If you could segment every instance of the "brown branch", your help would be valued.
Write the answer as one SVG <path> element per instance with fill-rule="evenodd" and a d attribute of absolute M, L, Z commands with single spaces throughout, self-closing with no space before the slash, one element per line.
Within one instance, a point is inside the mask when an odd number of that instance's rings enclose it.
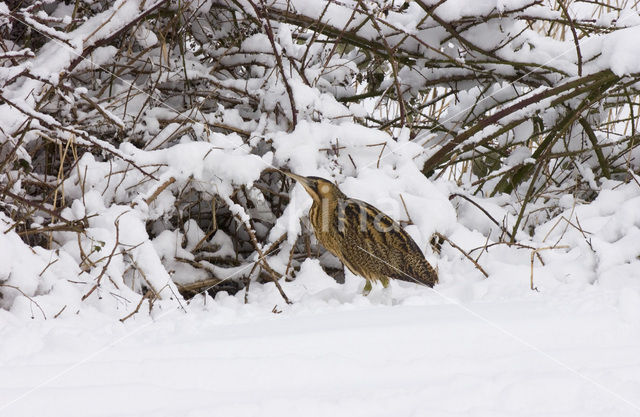
<path fill-rule="evenodd" d="M 462 194 L 454 193 L 449 196 L 449 201 L 456 197 L 459 197 L 464 199 L 472 204 L 480 210 L 494 223 L 500 228 L 502 232 L 507 234 L 511 240 L 511 233 L 508 232 L 505 227 L 501 224 L 485 209 L 477 203 L 470 198 Z"/>
<path fill-rule="evenodd" d="M 0 287 L 5 287 L 13 289 L 17 291 L 26 298 L 32 303 L 36 305 L 41 312 L 45 320 L 47 319 L 46 315 L 44 311 L 39 304 L 24 292 L 23 290 L 16 286 L 8 284 L 0 283 Z"/>
<path fill-rule="evenodd" d="M 105 274 L 114 256 L 117 249 L 120 245 L 119 238 L 120 231 L 119 230 L 119 221 L 120 217 L 127 213 L 127 210 L 119 215 L 114 221 L 114 224 L 116 229 L 116 233 L 114 245 L 110 255 L 106 258 L 106 262 L 96 280 L 96 284 L 80 299 L 83 301 L 89 297 L 100 285 L 101 279 Z"/>
<path fill-rule="evenodd" d="M 85 93 L 79 95 L 86 101 L 95 109 L 107 120 L 111 122 L 118 130 L 123 130 L 125 127 L 122 121 L 116 118 L 109 112 L 99 104 L 96 102 Z"/>
<path fill-rule="evenodd" d="M 49 229 L 54 230 L 58 230 L 73 231 L 79 233 L 84 231 L 84 224 L 82 220 L 72 221 L 65 218 L 59 213 L 47 208 L 43 205 L 12 193 L 5 187 L 1 193 L 12 198 L 13 199 L 48 214 L 54 218 L 64 222 L 65 226 L 49 226 Z"/>
<path fill-rule="evenodd" d="M 66 303 L 59 312 L 54 315 L 54 318 L 58 318 L 66 308 L 67 307 Z"/>
<path fill-rule="evenodd" d="M 238 215 L 234 215 L 244 227 L 249 235 L 251 242 L 259 257 L 256 263 L 260 263 L 262 268 L 266 270 L 274 283 L 280 294 L 283 298 L 287 304 L 292 304 L 278 281 L 282 276 L 270 267 L 260 246 L 257 240 L 255 233 L 249 224 L 241 219 Z M 268 249 L 270 252 L 271 248 Z"/>
<path fill-rule="evenodd" d="M 408 224 L 414 224 L 412 219 L 409 213 L 404 199 L 401 193 L 400 194 L 400 198 L 402 202 L 405 212 L 408 218 Z"/>
<path fill-rule="evenodd" d="M 442 240 L 446 241 L 448 243 L 454 248 L 456 249 L 464 255 L 469 261 L 473 263 L 476 268 L 487 278 L 489 276 L 486 271 L 482 268 L 476 260 L 475 260 L 466 252 L 460 247 L 449 239 L 443 235 L 439 233 L 435 233 L 436 236 Z"/>
<path fill-rule="evenodd" d="M 210 278 L 198 281 L 188 284 L 180 285 L 182 284 L 176 284 L 177 287 L 182 296 L 186 298 L 194 296 L 208 290 L 221 283 L 223 280 L 216 278 Z M 181 263 L 184 259 L 179 259 L 175 258 Z M 195 267 L 196 262 L 191 265 Z"/>
<path fill-rule="evenodd" d="M 99 39 L 88 44 L 83 50 L 70 64 L 66 70 L 67 73 L 71 73 L 75 68 L 78 65 L 83 61 L 88 59 L 87 56 L 91 54 L 96 49 L 107 44 L 119 36 L 124 32 L 135 26 L 142 20 L 159 9 L 159 8 L 170 1 L 166 0 L 159 0 L 156 4 L 152 5 L 146 10 L 127 22 L 127 24 L 114 32 L 109 34 L 107 37 Z"/>
<path fill-rule="evenodd" d="M 150 304 L 152 304 L 152 296 L 154 300 L 155 299 L 155 295 L 153 294 L 152 290 L 147 290 L 147 291 L 141 298 L 138 304 L 134 310 L 123 318 L 119 319 L 120 322 L 123 322 L 137 313 L 138 313 L 140 308 L 142 304 L 145 299 L 149 299 Z"/>
<path fill-rule="evenodd" d="M 563 0 L 557 0 L 558 5 L 559 5 L 566 17 L 571 31 L 575 46 L 577 56 L 578 76 L 582 76 L 582 57 L 579 40 L 573 20 L 569 14 L 566 6 L 563 2 Z"/>
<path fill-rule="evenodd" d="M 533 271 L 534 263 L 534 256 L 537 254 L 541 261 L 543 260 L 540 257 L 539 252 L 546 250 L 553 249 L 566 249 L 570 247 L 568 246 L 565 245 L 561 246 L 553 246 L 538 248 L 532 251 L 530 259 L 531 270 L 530 271 L 530 289 L 533 291 L 538 291 L 537 287 L 534 286 L 534 281 L 533 279 L 534 275 Z"/>
<path fill-rule="evenodd" d="M 501 60 L 489 51 L 486 51 L 474 44 L 461 35 L 450 23 L 440 17 L 435 13 L 435 9 L 445 1 L 441 1 L 431 6 L 426 5 L 422 0 L 415 0 L 418 5 L 435 21 L 451 35 L 451 36 L 459 41 L 461 45 L 469 49 L 491 57 L 497 60 Z M 467 52 L 472 55 L 468 50 Z"/>
<path fill-rule="evenodd" d="M 598 143 L 598 140 L 593 130 L 589 124 L 584 117 L 580 117 L 578 120 L 584 131 L 587 137 L 590 141 L 592 145 L 594 153 L 595 153 L 603 175 L 609 180 L 611 176 L 609 166 L 600 146 Z"/>
<path fill-rule="evenodd" d="M 264 28 L 273 50 L 276 63 L 281 74 L 286 91 L 288 95 L 292 114 L 292 124 L 289 131 L 293 131 L 297 125 L 297 111 L 292 90 L 285 73 L 281 56 L 277 49 L 270 20 L 266 16 L 264 12 L 266 8 L 263 0 L 259 0 L 262 6 L 258 7 L 252 0 L 247 0 L 251 5 Z"/>
<path fill-rule="evenodd" d="M 477 122 L 471 127 L 459 134 L 435 152 L 423 165 L 423 173 L 427 173 L 436 168 L 439 163 L 446 158 L 448 154 L 456 148 L 460 144 L 485 128 L 496 123 L 503 118 L 515 112 L 562 92 L 578 87 L 582 87 L 585 83 L 613 76 L 615 75 L 609 70 L 605 70 L 600 72 L 588 75 L 571 81 L 553 88 L 549 88 L 539 93 L 531 95 Z"/>
<path fill-rule="evenodd" d="M 149 205 L 168 187 L 176 181 L 175 177 L 171 177 L 161 185 L 155 190 L 151 196 L 146 199 L 145 200 L 146 204 Z"/>
<path fill-rule="evenodd" d="M 401 127 L 406 125 L 406 115 L 405 104 L 401 87 L 398 78 L 398 66 L 396 58 L 395 60 L 396 49 L 391 47 L 388 42 L 386 34 L 383 33 L 381 28 L 378 23 L 377 19 L 375 19 L 367 9 L 367 6 L 362 1 L 364 0 L 358 0 L 358 4 L 368 16 L 372 24 L 378 33 L 381 40 L 388 54 L 389 60 L 392 70 L 397 97 L 397 102 L 399 106 L 400 118 Z M 378 162 L 378 168 L 379 166 L 379 160 Z"/>
<path fill-rule="evenodd" d="M 267 256 L 276 250 L 281 243 L 287 238 L 287 232 L 285 232 L 268 247 L 264 252 L 264 256 Z"/>
<path fill-rule="evenodd" d="M 158 179 L 151 174 L 145 171 L 132 160 L 128 158 L 107 142 L 103 141 L 92 136 L 88 133 L 84 131 L 63 125 L 52 117 L 39 112 L 35 110 L 17 104 L 3 96 L 0 95 L 0 99 L 4 101 L 24 114 L 39 121 L 41 125 L 50 129 L 58 129 L 78 136 L 95 146 L 103 150 L 112 154 L 130 164 L 144 175 L 156 180 Z"/>

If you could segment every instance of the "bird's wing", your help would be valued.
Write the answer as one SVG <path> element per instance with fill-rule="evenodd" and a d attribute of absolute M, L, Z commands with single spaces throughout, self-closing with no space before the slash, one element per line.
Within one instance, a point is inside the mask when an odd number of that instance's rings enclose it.
<path fill-rule="evenodd" d="M 343 209 L 338 210 L 338 230 L 342 235 L 344 243 L 351 246 L 351 251 L 359 258 L 371 256 L 379 266 L 379 273 L 395 279 L 411 282 L 420 282 L 430 286 L 437 280 L 435 272 L 426 260 L 420 248 L 411 237 L 398 223 L 375 207 L 363 201 L 354 199 L 349 199 L 342 203 Z M 366 277 L 366 275 L 348 265 L 349 269 Z"/>
<path fill-rule="evenodd" d="M 389 250 L 393 243 L 390 234 L 399 233 L 404 233 L 400 225 L 388 216 L 373 206 L 363 201 L 354 199 L 349 199 L 341 202 L 342 206 L 338 208 L 338 231 L 342 237 L 342 241 L 354 251 L 354 255 L 358 258 L 369 256 L 384 264 Z"/>

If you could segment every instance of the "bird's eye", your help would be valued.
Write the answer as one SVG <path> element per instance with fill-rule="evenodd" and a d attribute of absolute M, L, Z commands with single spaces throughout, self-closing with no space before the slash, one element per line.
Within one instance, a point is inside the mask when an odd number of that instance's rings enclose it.
<path fill-rule="evenodd" d="M 322 183 L 320 184 L 319 185 L 318 190 L 321 195 L 325 195 L 329 194 L 330 190 L 330 186 L 328 184 Z"/>

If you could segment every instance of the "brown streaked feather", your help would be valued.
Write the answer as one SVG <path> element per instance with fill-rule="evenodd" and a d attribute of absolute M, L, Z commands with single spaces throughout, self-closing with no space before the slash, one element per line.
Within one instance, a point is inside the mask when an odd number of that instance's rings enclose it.
<path fill-rule="evenodd" d="M 373 206 L 360 200 L 348 199 L 341 192 L 334 201 L 329 201 L 327 213 L 321 213 L 321 206 L 314 201 L 310 214 L 310 218 L 319 242 L 335 255 L 354 273 L 372 281 L 377 281 L 390 278 L 432 286 L 437 282 L 437 274 L 428 262 L 415 242 L 396 222 Z M 329 216 L 329 227 L 324 230 L 322 224 L 323 216 Z M 385 232 L 376 229 L 374 219 L 385 229 L 391 229 Z"/>

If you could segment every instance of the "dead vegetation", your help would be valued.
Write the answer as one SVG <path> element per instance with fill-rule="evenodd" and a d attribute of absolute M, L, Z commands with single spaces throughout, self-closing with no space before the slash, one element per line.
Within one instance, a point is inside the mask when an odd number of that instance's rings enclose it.
<path fill-rule="evenodd" d="M 84 297 L 89 297 L 109 277 L 110 262 L 119 256 L 127 266 L 125 282 L 142 297 L 135 310 L 161 296 L 131 254 L 137 245 L 120 241 L 118 220 L 114 224 L 115 242 L 107 245 L 87 232 L 98 213 L 67 217 L 75 200 L 84 202 L 88 190 L 96 191 L 86 155 L 110 167 L 98 191 L 107 204 L 140 205 L 139 194 L 147 206 L 155 208 L 160 196 L 170 194 L 173 202 L 147 221 L 146 230 L 151 240 L 165 231 L 175 231 L 186 254 L 161 259 L 170 274 L 199 277 L 194 282 L 175 281 L 185 298 L 206 291 L 237 292 L 253 280 L 272 281 L 293 277 L 300 260 L 319 250 L 307 227 L 293 242 L 286 235 L 274 238 L 268 233 L 287 207 L 290 185 L 277 170 L 266 168 L 252 186 L 231 183 L 229 193 L 193 179 L 166 174 L 168 166 L 128 151 L 127 144 L 145 152 L 166 149 L 186 140 L 219 143 L 219 135 L 233 135 L 233 147 L 248 149 L 248 153 L 259 157 L 273 151 L 271 134 L 295 129 L 299 121 L 339 121 L 347 119 L 397 136 L 406 129 L 411 140 L 422 145 L 427 156 L 421 169 L 427 178 L 447 177 L 477 196 L 512 194 L 517 221 L 510 225 L 492 218 L 503 232 L 499 242 L 515 245 L 519 231 L 529 232 L 541 212 L 546 219 L 557 211 L 557 199 L 566 192 L 588 201 L 597 194 L 598 182 L 607 179 L 630 181 L 638 168 L 638 74 L 615 74 L 588 43 L 626 27 L 623 19 L 599 17 L 639 7 L 631 2 L 590 2 L 592 15 L 573 16 L 570 2 L 533 0 L 524 6 L 449 18 L 440 13 L 447 3 L 360 0 L 352 2 L 322 0 L 307 13 L 294 2 L 217 0 L 208 5 L 197 0 L 180 2 L 143 0 L 124 20 L 115 17 L 129 2 L 67 2 L 68 19 L 54 14 L 57 3 L 8 1 L 9 13 L 0 16 L 0 106 L 12 112 L 13 122 L 0 124 L 0 209 L 10 221 L 3 233 L 16 232 L 27 244 L 56 250 L 69 233 L 77 235 L 80 270 L 94 273 Z M 295 91 L 302 86 L 330 95 L 345 106 L 366 103 L 367 113 L 334 115 L 321 108 L 298 106 Z M 573 50 L 531 61 L 531 49 L 542 48 L 532 33 L 574 45 Z M 218 254 L 221 246 L 211 240 L 219 230 L 232 241 L 233 253 Z M 53 60 L 48 75 L 38 68 L 51 50 L 67 54 L 69 59 Z M 398 24 L 407 13 L 422 14 L 414 29 L 406 30 Z M 285 268 L 273 266 L 271 258 L 285 252 Z M 382 144 L 377 164 L 384 163 L 386 144 Z M 78 47 L 78 30 L 84 28 L 83 43 Z M 86 23 L 100 14 L 100 25 Z M 495 40 L 476 39 L 479 32 Z M 331 19 L 341 12 L 345 19 Z"/>

